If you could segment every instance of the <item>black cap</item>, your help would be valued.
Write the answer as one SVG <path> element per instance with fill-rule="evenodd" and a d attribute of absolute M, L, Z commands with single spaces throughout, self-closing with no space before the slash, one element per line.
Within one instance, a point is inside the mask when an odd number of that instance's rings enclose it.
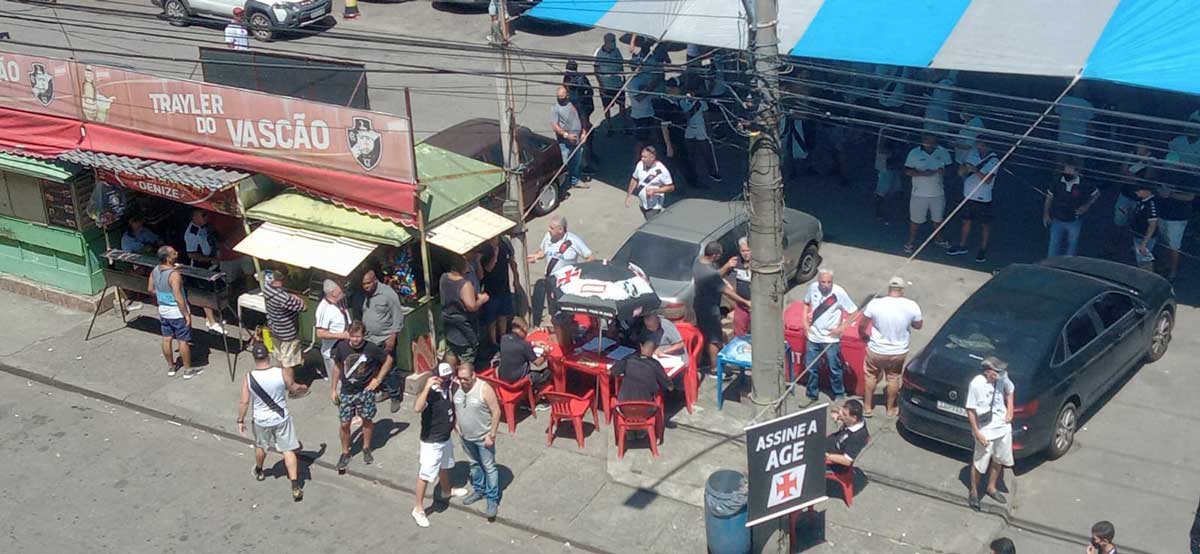
<path fill-rule="evenodd" d="M 257 361 L 268 360 L 270 355 L 268 350 L 264 344 L 260 342 L 254 342 L 250 349 L 253 359 Z"/>

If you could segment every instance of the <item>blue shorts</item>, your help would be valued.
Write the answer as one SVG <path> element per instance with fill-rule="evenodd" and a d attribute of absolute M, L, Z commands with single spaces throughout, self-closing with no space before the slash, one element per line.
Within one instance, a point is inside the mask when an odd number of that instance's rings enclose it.
<path fill-rule="evenodd" d="M 191 334 L 191 328 L 185 319 L 181 318 L 176 319 L 160 318 L 160 329 L 161 335 L 165 338 L 172 338 L 183 341 L 190 341 L 192 337 Z"/>
<path fill-rule="evenodd" d="M 510 317 L 514 315 L 514 297 L 512 293 L 494 295 L 485 303 L 481 309 L 481 322 L 488 323 L 495 321 L 500 317 Z"/>

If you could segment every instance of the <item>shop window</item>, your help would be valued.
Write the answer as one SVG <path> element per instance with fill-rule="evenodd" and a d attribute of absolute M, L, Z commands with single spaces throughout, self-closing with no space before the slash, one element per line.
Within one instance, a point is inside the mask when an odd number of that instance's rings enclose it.
<path fill-rule="evenodd" d="M 5 214 L 23 220 L 45 224 L 47 221 L 40 179 L 10 172 L 3 172 L 3 177 L 7 191 L 8 210 Z"/>

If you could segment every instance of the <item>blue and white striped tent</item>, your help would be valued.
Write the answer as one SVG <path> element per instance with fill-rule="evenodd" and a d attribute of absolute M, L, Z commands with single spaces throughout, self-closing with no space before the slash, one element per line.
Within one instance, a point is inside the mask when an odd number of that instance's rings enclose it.
<path fill-rule="evenodd" d="M 1072 77 L 1081 72 L 1087 78 L 1200 94 L 1200 0 L 778 0 L 780 51 L 794 56 L 882 64 L 1018 74 Z M 550 20 L 630 32 L 676 42 L 735 49 L 747 48 L 747 21 L 741 0 L 542 0 L 526 15 Z"/>

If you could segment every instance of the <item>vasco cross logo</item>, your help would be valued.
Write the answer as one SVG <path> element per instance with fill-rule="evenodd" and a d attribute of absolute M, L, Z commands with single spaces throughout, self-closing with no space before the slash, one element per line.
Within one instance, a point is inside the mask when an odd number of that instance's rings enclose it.
<path fill-rule="evenodd" d="M 53 76 L 46 71 L 44 64 L 38 63 L 31 64 L 32 69 L 29 75 L 29 79 L 33 96 L 44 106 L 48 106 L 54 100 L 54 85 Z"/>
<path fill-rule="evenodd" d="M 350 150 L 352 154 L 361 167 L 368 171 L 374 169 L 380 162 L 382 155 L 382 138 L 379 132 L 373 129 L 373 124 L 369 119 L 361 117 L 353 117 L 353 127 L 347 130 L 347 137 Z"/>

